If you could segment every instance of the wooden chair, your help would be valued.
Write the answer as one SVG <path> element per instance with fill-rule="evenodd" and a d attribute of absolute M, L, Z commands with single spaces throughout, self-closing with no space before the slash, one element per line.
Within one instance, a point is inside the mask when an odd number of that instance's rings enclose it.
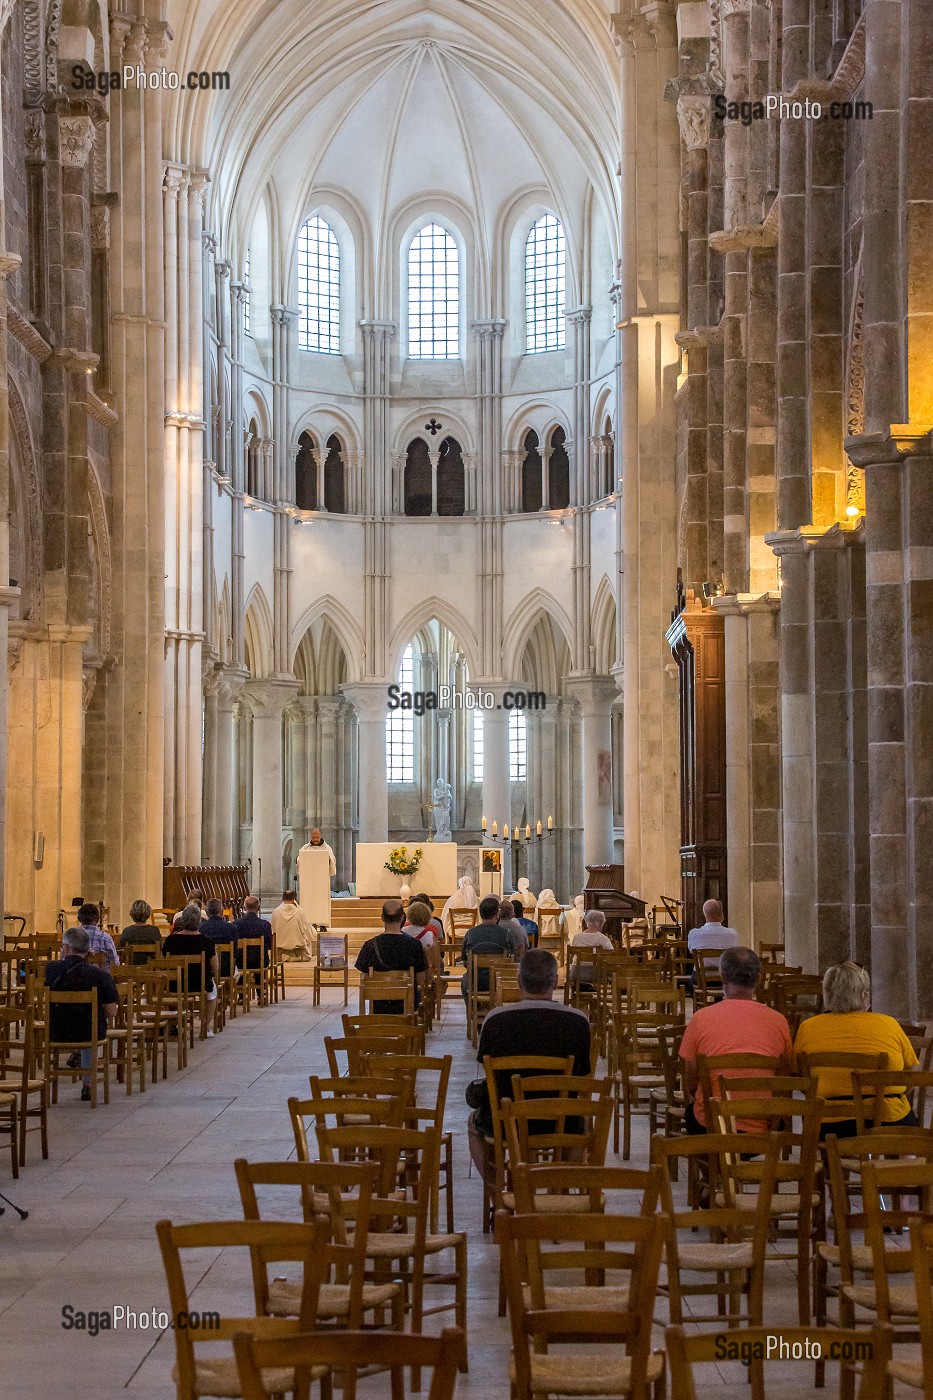
<path fill-rule="evenodd" d="M 694 1009 L 709 1005 L 723 997 L 723 986 L 719 968 L 719 959 L 726 948 L 716 947 L 695 950 L 693 957 L 694 989 L 693 993 Z"/>
<path fill-rule="evenodd" d="M 421 1043 L 419 1036 L 406 1029 L 393 1029 L 392 1033 L 379 1037 L 370 1036 L 324 1037 L 324 1046 L 330 1074 L 335 1077 L 343 1073 L 354 1075 L 365 1074 L 371 1057 L 387 1057 L 396 1054 L 420 1053 Z M 345 1069 L 341 1064 L 340 1056 L 344 1056 L 346 1061 Z"/>
<path fill-rule="evenodd" d="M 514 1400 L 553 1395 L 657 1397 L 663 1396 L 664 1356 L 651 1350 L 651 1331 L 665 1225 L 658 1217 L 634 1218 L 601 1214 L 498 1216 L 496 1220 L 496 1239 L 501 1251 L 512 1337 L 511 1393 Z M 590 1286 L 575 1294 L 573 1287 L 562 1287 L 556 1306 L 548 1307 L 548 1295 L 570 1271 L 591 1271 L 594 1278 L 603 1279 L 609 1305 L 595 1310 Z M 550 1351 L 552 1343 L 575 1343 L 572 1353 Z M 589 1357 L 579 1344 L 597 1342 L 600 1352 Z"/>
<path fill-rule="evenodd" d="M 478 908 L 451 907 L 448 913 L 449 932 L 451 941 L 459 945 L 467 933 L 480 922 Z"/>
<path fill-rule="evenodd" d="M 425 1318 L 454 1308 L 457 1326 L 467 1333 L 467 1235 L 457 1232 L 435 1234 L 429 1229 L 432 1186 L 438 1172 L 437 1135 L 433 1131 L 406 1129 L 385 1125 L 330 1127 L 319 1120 L 316 1128 L 321 1159 L 332 1162 L 351 1155 L 354 1160 L 375 1161 L 380 1167 L 378 1194 L 371 1201 L 374 1225 L 367 1240 L 367 1256 L 393 1276 L 401 1276 L 407 1285 L 406 1305 L 413 1333 L 421 1333 Z M 426 1287 L 454 1288 L 454 1302 L 426 1308 L 423 1301 Z M 426 1267 L 427 1259 L 453 1252 L 453 1270 L 429 1272 Z M 413 1375 L 413 1389 L 419 1389 L 417 1370 Z M 468 1369 L 465 1352 L 460 1369 Z M 404 1193 L 397 1188 L 403 1182 Z"/>
<path fill-rule="evenodd" d="M 236 974 L 235 946 L 232 940 L 215 942 L 215 950 L 218 960 L 218 971 L 215 978 L 218 989 L 218 1018 L 225 1020 L 228 1012 L 232 1019 L 236 1017 L 239 998 L 237 993 Z"/>
<path fill-rule="evenodd" d="M 933 1222 L 917 1219 L 909 1224 L 911 1271 L 915 1281 L 918 1305 L 918 1329 L 921 1339 L 921 1355 L 919 1360 L 894 1360 L 891 1353 L 892 1331 L 887 1328 L 882 1329 L 884 1340 L 880 1350 L 884 1376 L 922 1392 L 924 1400 L 933 1400 L 933 1347 L 930 1340 L 933 1336 L 933 1271 L 931 1267 L 931 1251 L 933 1247 Z"/>
<path fill-rule="evenodd" d="M 466 1009 L 467 1021 L 467 1033 L 475 1049 L 478 1045 L 480 1028 L 486 1013 L 491 1008 L 491 988 L 492 972 L 496 966 L 509 958 L 509 954 L 489 954 L 471 953 L 469 957 L 468 976 L 468 992 Z"/>
<path fill-rule="evenodd" d="M 190 1012 L 186 975 L 183 966 L 174 957 L 162 955 L 159 966 L 165 980 L 162 995 L 162 1016 L 168 1027 L 167 1033 L 176 1046 L 177 1068 L 181 1071 L 187 1064 L 189 1037 L 193 1049 L 193 1023 Z"/>
<path fill-rule="evenodd" d="M 44 1060 L 45 1076 L 51 1087 L 51 1102 L 56 1104 L 58 1096 L 58 1080 L 65 1076 L 73 1082 L 87 1073 L 90 1077 L 91 1103 L 94 1109 L 97 1105 L 98 1078 L 103 1080 L 104 1103 L 109 1104 L 109 1057 L 102 1053 L 105 1041 L 98 1034 L 98 1017 L 97 988 L 81 991 L 56 991 L 45 987 L 44 1011 L 45 1033 Z M 57 1011 L 85 1007 L 89 1034 L 81 1040 L 65 1041 L 54 1037 L 51 1033 L 57 1029 Z M 91 1063 L 89 1069 L 73 1068 L 59 1064 L 59 1056 L 84 1051 L 90 1051 Z"/>
<path fill-rule="evenodd" d="M 514 1075 L 533 1076 L 539 1074 L 573 1076 L 574 1062 L 573 1057 L 541 1056 L 525 1056 L 485 1057 L 483 1063 L 489 1101 L 492 1132 L 485 1140 L 486 1155 L 483 1172 L 483 1233 L 489 1233 L 495 1211 L 505 1208 L 502 1197 L 508 1186 L 507 1171 L 507 1146 L 500 1101 L 509 1095 L 499 1093 L 499 1074 L 514 1093 Z"/>
<path fill-rule="evenodd" d="M 0 1134 L 8 1135 L 10 1147 L 12 1177 L 17 1180 L 19 1176 L 19 1157 L 20 1153 L 19 1140 L 18 1107 L 19 1101 L 17 1095 L 11 1092 L 0 1092 Z"/>
<path fill-rule="evenodd" d="M 886 1098 L 905 1096 L 922 1129 L 933 1129 L 933 1072 L 912 1069 L 871 1071 L 855 1070 L 852 1075 L 854 1116 L 860 1133 L 876 1128 L 883 1131 L 887 1126 L 883 1117 Z"/>
<path fill-rule="evenodd" d="M 378 1366 L 390 1369 L 393 1389 L 403 1386 L 403 1372 L 406 1367 L 416 1370 L 428 1369 L 432 1373 L 428 1400 L 453 1400 L 457 1376 L 466 1348 L 465 1335 L 458 1329 L 445 1329 L 439 1337 L 430 1337 L 364 1332 L 342 1331 L 336 1333 L 320 1332 L 293 1337 L 266 1339 L 244 1333 L 233 1338 L 243 1400 L 268 1400 L 267 1377 L 282 1371 L 302 1378 L 307 1374 L 315 1374 L 324 1368 L 341 1371 L 353 1381 L 360 1368 Z"/>
<path fill-rule="evenodd" d="M 712 1111 L 711 1127 L 721 1133 L 733 1134 L 742 1120 L 765 1123 L 767 1132 L 781 1148 L 781 1159 L 777 1175 L 777 1187 L 772 1198 L 768 1259 L 795 1259 L 797 1268 L 798 1315 L 801 1327 L 809 1324 L 811 1313 L 810 1266 L 812 1249 L 826 1236 L 822 1188 L 817 1190 L 819 1131 L 825 1107 L 820 1098 L 783 1096 L 777 1092 L 753 1098 L 732 1096 L 727 1079 L 719 1078 L 719 1092 L 709 1100 Z M 739 1208 L 754 1209 L 761 1172 L 760 1164 L 726 1159 L 725 1169 L 730 1175 L 729 1187 Z M 798 1118 L 802 1121 L 799 1132 L 787 1126 Z M 781 1242 L 790 1243 L 790 1249 L 781 1250 Z"/>
<path fill-rule="evenodd" d="M 359 987 L 359 1011 L 361 1015 L 396 1014 L 392 1012 L 382 1014 L 376 1010 L 377 1004 L 403 1008 L 400 1013 L 411 1017 L 415 1012 L 415 981 L 413 968 L 405 971 L 368 972 L 360 974 Z"/>
<path fill-rule="evenodd" d="M 125 1082 L 128 1097 L 133 1091 L 134 1070 L 138 1076 L 139 1092 L 145 1092 L 147 1059 L 150 1052 L 150 1039 L 147 1027 L 141 1019 L 140 1008 L 142 993 L 141 985 L 135 978 L 117 975 L 116 983 L 121 999 L 116 1023 L 108 1027 L 105 1048 L 105 1052 L 115 1070 L 118 1082 Z M 116 969 L 118 975 L 124 970 Z"/>
<path fill-rule="evenodd" d="M 763 942 L 759 944 L 758 951 L 759 956 L 762 963 L 783 964 L 785 955 L 785 945 L 780 942 Z"/>
<path fill-rule="evenodd" d="M 361 1015 L 351 1015 L 345 1012 L 341 1019 L 345 1036 L 370 1037 L 382 1038 L 389 1035 L 408 1041 L 408 1053 L 423 1054 L 425 1049 L 425 1027 L 416 1014 L 373 1013 Z"/>
<path fill-rule="evenodd" d="M 352 1330 L 361 1330 L 370 1316 L 370 1326 L 384 1327 L 384 1313 L 389 1310 L 393 1330 L 401 1331 L 404 1323 L 404 1292 L 400 1282 L 371 1283 L 366 1281 L 367 1245 L 371 1215 L 371 1200 L 378 1187 L 378 1167 L 372 1163 L 274 1162 L 250 1163 L 240 1157 L 234 1164 L 245 1220 L 261 1220 L 258 1188 L 275 1188 L 277 1210 L 282 1188 L 295 1188 L 299 1197 L 301 1218 L 309 1222 L 324 1215 L 330 1224 L 330 1239 L 324 1247 L 327 1258 L 317 1306 L 317 1322 Z M 269 1316 L 298 1317 L 301 1303 L 302 1283 L 275 1277 L 269 1287 L 266 1303 Z"/>
<path fill-rule="evenodd" d="M 887 1055 L 850 1052 L 827 1052 L 814 1054 L 799 1054 L 795 1057 L 801 1075 L 814 1076 L 817 1080 L 817 1091 L 825 1104 L 824 1133 L 830 1130 L 833 1122 L 851 1121 L 856 1118 L 854 1101 L 853 1072 L 859 1070 L 882 1071 L 887 1068 Z"/>
<path fill-rule="evenodd" d="M 177 1011 L 174 1018 L 164 1015 L 163 999 L 166 995 L 169 984 L 169 973 L 158 964 L 124 971 L 132 971 L 138 991 L 137 1016 L 144 1033 L 150 1056 L 150 1074 L 153 1085 L 158 1082 L 159 1055 L 161 1050 L 162 1078 L 167 1078 L 168 1049 L 171 1038 L 171 1025 L 178 1025 Z"/>
<path fill-rule="evenodd" d="M 601 1081 L 599 1095 L 589 1098 L 570 1093 L 552 1097 L 536 1097 L 520 1101 L 504 1100 L 501 1105 L 510 1167 L 518 1163 L 526 1165 L 575 1163 L 598 1166 L 604 1166 L 612 1115 L 611 1082 Z M 514 1204 L 504 1192 L 503 1205 Z M 539 1203 L 539 1209 L 547 1208 Z"/>
<path fill-rule="evenodd" d="M 671 1322 L 757 1327 L 763 1324 L 764 1275 L 771 1206 L 777 1179 L 780 1145 L 765 1135 L 739 1134 L 708 1134 L 703 1137 L 653 1138 L 651 1145 L 651 1162 L 661 1168 L 660 1208 L 670 1225 L 666 1244 L 667 1286 Z M 707 1207 L 676 1205 L 672 1189 L 670 1168 L 676 1160 L 688 1163 L 705 1155 L 713 1171 L 711 1198 Z M 763 1158 L 751 1209 L 741 1207 L 731 1188 L 730 1177 L 720 1166 L 730 1154 L 739 1159 L 743 1153 L 757 1153 Z M 695 1312 L 691 1301 L 689 1314 L 685 1314 L 685 1298 L 716 1298 L 715 1312 Z M 762 1398 L 762 1379 L 760 1370 L 754 1382 L 757 1400 Z M 708 1229 L 709 1241 L 697 1242 L 695 1232 Z M 698 1281 L 686 1283 L 684 1275 L 692 1276 Z"/>
<path fill-rule="evenodd" d="M 238 997 L 245 1011 L 250 1011 L 250 1003 L 254 995 L 259 1006 L 264 1007 L 267 1003 L 267 991 L 268 987 L 264 939 L 260 938 L 239 938 L 236 943 L 236 955 L 241 977 L 236 984 Z"/>
<path fill-rule="evenodd" d="M 789 1068 L 781 1058 L 755 1054 L 737 1053 L 717 1056 L 697 1056 L 696 1066 L 700 1095 L 707 1106 L 714 1095 L 716 1085 L 723 1079 L 769 1079 L 779 1076 Z M 711 1120 L 711 1111 L 706 1106 L 704 1113 L 708 1125 Z M 788 1088 L 789 1092 L 796 1087 L 796 1083 Z M 815 1081 L 812 1089 L 815 1094 Z"/>
<path fill-rule="evenodd" d="M 288 1098 L 288 1108 L 296 1143 L 298 1161 L 313 1162 L 314 1157 L 307 1133 L 306 1120 L 310 1120 L 316 1128 L 330 1118 L 340 1126 L 351 1121 L 354 1125 L 401 1126 L 404 1106 L 400 1097 L 390 1098 L 372 1095 L 357 1097 L 329 1097 L 309 1099 Z"/>
<path fill-rule="evenodd" d="M 685 1028 L 678 1025 L 658 1026 L 657 1037 L 664 1083 L 663 1087 L 649 1090 L 649 1139 L 659 1132 L 667 1136 L 675 1136 L 684 1132 L 687 1097 L 684 1085 L 679 1051 Z M 672 1162 L 673 1180 L 677 1179 L 677 1158 Z"/>
<path fill-rule="evenodd" d="M 154 962 L 160 956 L 160 945 L 158 941 L 147 944 L 130 944 L 120 950 L 121 961 L 122 965 L 130 968 L 146 966 Z"/>
<path fill-rule="evenodd" d="M 442 1181 L 445 1196 L 447 1233 L 454 1233 L 453 1133 L 444 1130 L 444 1121 L 447 1093 L 452 1065 L 452 1056 L 448 1055 L 441 1057 L 410 1053 L 393 1053 L 388 1061 L 376 1055 L 366 1055 L 362 1063 L 366 1072 L 375 1073 L 381 1063 L 388 1072 L 414 1075 L 414 1103 L 404 1111 L 405 1126 L 432 1127 L 438 1133 L 438 1179 L 431 1206 L 431 1230 L 436 1233 L 439 1228 L 439 1194 Z M 433 1092 L 428 1103 L 424 1103 L 424 1081 L 429 1078 L 433 1080 Z"/>
<path fill-rule="evenodd" d="M 0 1008 L 0 1095 L 13 1094 L 17 1100 L 16 1120 L 19 1137 L 18 1148 L 20 1165 L 25 1167 L 27 1132 L 39 1130 L 42 1159 L 48 1159 L 48 1086 L 45 1076 L 39 1073 L 36 1062 L 35 1016 L 31 1004 L 21 1009 Z M 22 1026 L 22 1038 L 16 1034 Z"/>
<path fill-rule="evenodd" d="M 694 1365 L 716 1362 L 716 1370 L 701 1390 L 722 1384 L 723 1348 L 729 1348 L 727 1358 L 737 1361 L 760 1361 L 768 1358 L 776 1343 L 799 1348 L 804 1355 L 817 1343 L 825 1357 L 836 1355 L 845 1359 L 840 1364 L 847 1367 L 853 1361 L 865 1360 L 858 1394 L 860 1400 L 876 1400 L 884 1392 L 885 1360 L 890 1351 L 884 1328 L 874 1327 L 869 1331 L 828 1327 L 820 1331 L 816 1339 L 813 1328 L 771 1325 L 764 1327 L 746 1327 L 732 1335 L 715 1332 L 688 1335 L 682 1326 L 670 1326 L 666 1332 L 667 1354 L 671 1379 L 671 1400 L 698 1400 L 697 1384 L 693 1372 Z"/>
<path fill-rule="evenodd" d="M 309 1332 L 315 1326 L 320 1288 L 326 1263 L 325 1248 L 329 1233 L 328 1223 L 319 1220 L 309 1223 L 236 1222 L 232 1221 L 175 1225 L 164 1219 L 155 1225 L 166 1276 L 172 1317 L 186 1324 L 174 1326 L 176 1365 L 173 1372 L 178 1400 L 200 1400 L 204 1396 L 238 1397 L 243 1394 L 234 1358 L 198 1355 L 203 1344 L 213 1344 L 246 1334 L 266 1338 Z M 227 1316 L 205 1307 L 202 1301 L 204 1280 L 199 1278 L 199 1308 L 193 1311 L 182 1258 L 186 1251 L 245 1249 L 249 1251 L 255 1299 L 255 1316 Z M 303 1272 L 298 1316 L 294 1319 L 268 1317 L 268 1264 L 281 1261 L 300 1262 Z M 264 1373 L 263 1382 L 271 1393 L 295 1392 L 296 1373 L 288 1367 Z M 229 1288 L 229 1256 L 225 1252 L 223 1273 L 224 1289 Z M 316 1368 L 310 1381 L 327 1374 L 324 1368 Z"/>
<path fill-rule="evenodd" d="M 637 1116 L 648 1118 L 653 1112 L 652 1092 L 666 1091 L 665 1072 L 656 1031 L 641 1034 L 638 1026 L 625 1017 L 615 1017 L 609 1025 L 608 1069 L 614 1088 L 613 1149 L 618 1154 L 620 1143 L 620 1122 L 622 1129 L 622 1156 L 624 1161 L 630 1160 L 632 1120 Z"/>
<path fill-rule="evenodd" d="M 564 958 L 564 930 L 561 924 L 562 909 L 560 905 L 538 906 L 536 919 L 539 929 L 538 947 L 543 949 L 549 946 L 554 951 L 559 963 L 563 966 Z"/>
<path fill-rule="evenodd" d="M 633 1216 L 638 1214 L 650 1216 L 656 1212 L 660 1193 L 660 1170 L 654 1166 L 647 1169 L 574 1163 L 543 1163 L 533 1164 L 511 1161 L 510 1168 L 515 1214 L 530 1214 L 541 1210 L 548 1214 L 604 1212 Z M 612 1210 L 613 1197 L 618 1193 L 625 1197 L 617 1210 Z M 585 1198 L 579 1204 L 576 1198 Z"/>
<path fill-rule="evenodd" d="M 342 985 L 343 991 L 343 1006 L 348 1006 L 349 986 L 349 960 L 348 935 L 318 934 L 317 946 L 313 969 L 313 1006 L 321 1005 L 321 985 L 331 985 L 323 982 L 323 974 L 334 972 L 339 974 L 338 978 L 332 985 Z"/>
<path fill-rule="evenodd" d="M 494 962 L 490 969 L 490 1006 L 495 1007 L 519 1001 L 521 997 L 518 982 L 518 964 L 507 959 L 501 958 Z"/>
<path fill-rule="evenodd" d="M 772 1006 L 787 1018 L 790 1028 L 791 1038 L 795 1038 L 801 1022 L 813 1015 L 819 1014 L 823 1011 L 822 992 L 822 978 L 817 975 L 798 974 L 780 977 L 773 984 L 772 999 Z"/>

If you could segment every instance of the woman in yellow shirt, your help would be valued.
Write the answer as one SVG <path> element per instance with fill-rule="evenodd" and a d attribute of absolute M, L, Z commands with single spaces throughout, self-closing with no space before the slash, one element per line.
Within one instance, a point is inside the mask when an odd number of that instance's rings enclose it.
<path fill-rule="evenodd" d="M 854 962 L 843 961 L 829 968 L 823 978 L 824 1013 L 802 1021 L 794 1045 L 795 1063 L 799 1056 L 838 1053 L 883 1054 L 887 1056 L 887 1070 L 913 1069 L 919 1063 L 909 1040 L 894 1018 L 870 1011 L 870 981 L 868 973 Z M 889 1088 L 885 1097 L 882 1123 L 896 1127 L 916 1126 L 917 1121 L 905 1096 L 906 1086 Z M 843 1069 L 817 1069 L 818 1095 L 825 1100 L 852 1098 L 851 1072 Z M 855 1136 L 858 1126 L 854 1119 L 828 1120 L 821 1129 L 821 1137 L 831 1134 L 841 1137 Z"/>

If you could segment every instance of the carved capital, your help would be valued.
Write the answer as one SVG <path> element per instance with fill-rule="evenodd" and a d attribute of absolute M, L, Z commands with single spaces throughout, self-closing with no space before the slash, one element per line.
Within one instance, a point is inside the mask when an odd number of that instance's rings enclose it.
<path fill-rule="evenodd" d="M 24 114 L 24 132 L 27 161 L 35 163 L 45 162 L 47 158 L 47 152 L 45 126 L 45 111 L 39 107 L 27 108 Z"/>
<path fill-rule="evenodd" d="M 141 64 L 145 49 L 147 38 L 147 24 L 141 20 L 136 20 L 124 36 L 123 47 L 123 58 L 125 64 L 135 66 Z"/>
<path fill-rule="evenodd" d="M 146 34 L 143 47 L 145 61 L 147 69 L 154 69 L 160 66 L 167 55 L 173 37 L 173 33 L 168 23 L 161 21 L 148 21 L 146 27 Z"/>
<path fill-rule="evenodd" d="M 287 329 L 293 325 L 299 314 L 297 309 L 283 305 L 274 305 L 270 307 L 270 315 L 273 325 L 285 327 Z"/>
<path fill-rule="evenodd" d="M 177 199 L 181 192 L 188 187 L 190 177 L 188 170 L 177 164 L 167 164 L 163 179 L 163 189 L 168 197 Z"/>
<path fill-rule="evenodd" d="M 60 159 L 63 166 L 73 168 L 85 168 L 95 138 L 95 123 L 89 115 L 59 115 Z"/>
<path fill-rule="evenodd" d="M 682 96 L 677 99 L 677 114 L 681 137 L 688 150 L 704 149 L 708 146 L 710 130 L 710 105 L 709 98 L 704 96 Z"/>

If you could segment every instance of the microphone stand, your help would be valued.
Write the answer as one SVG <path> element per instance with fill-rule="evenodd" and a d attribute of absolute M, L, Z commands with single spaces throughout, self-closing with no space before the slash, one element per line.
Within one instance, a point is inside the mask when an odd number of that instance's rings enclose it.
<path fill-rule="evenodd" d="M 9 1200 L 10 1199 L 0 1192 L 0 1201 L 2 1201 L 17 1213 L 21 1220 L 27 1220 L 29 1212 L 22 1209 Z M 5 1208 L 0 1205 L 0 1217 L 5 1213 Z"/>

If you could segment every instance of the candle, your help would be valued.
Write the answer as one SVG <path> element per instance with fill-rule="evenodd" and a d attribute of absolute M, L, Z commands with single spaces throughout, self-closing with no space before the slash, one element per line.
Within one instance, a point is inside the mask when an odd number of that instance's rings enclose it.
<path fill-rule="evenodd" d="M 531 829 L 530 824 L 526 823 L 525 832 L 525 840 L 530 839 L 531 835 Z"/>
<path fill-rule="evenodd" d="M 547 827 L 549 831 L 553 829 L 553 817 L 549 814 L 547 821 Z"/>
<path fill-rule="evenodd" d="M 481 821 L 481 827 L 483 832 L 485 833 L 487 829 L 487 821 L 484 815 Z"/>
<path fill-rule="evenodd" d="M 541 838 L 542 832 L 542 823 L 540 819 L 536 822 L 536 835 Z"/>
<path fill-rule="evenodd" d="M 493 837 L 496 837 L 498 833 L 498 825 L 496 821 L 494 821 L 492 827 L 492 833 Z"/>
<path fill-rule="evenodd" d="M 509 838 L 509 825 L 506 823 L 503 829 L 504 835 L 504 839 L 507 841 Z"/>

